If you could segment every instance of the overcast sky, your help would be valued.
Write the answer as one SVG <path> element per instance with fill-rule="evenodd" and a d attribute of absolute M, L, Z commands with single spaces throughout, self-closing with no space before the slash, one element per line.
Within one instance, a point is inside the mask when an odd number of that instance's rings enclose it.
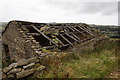
<path fill-rule="evenodd" d="M 94 24 L 111 25 L 118 25 L 118 1 L 120 0 L 1 0 L 0 3 L 0 16 L 0 22 L 7 22 L 13 20 L 21 20 L 26 21 L 39 22 L 43 23 L 42 22 L 46 23 L 47 22 L 69 23 L 78 23 L 80 22 L 90 24 Z"/>

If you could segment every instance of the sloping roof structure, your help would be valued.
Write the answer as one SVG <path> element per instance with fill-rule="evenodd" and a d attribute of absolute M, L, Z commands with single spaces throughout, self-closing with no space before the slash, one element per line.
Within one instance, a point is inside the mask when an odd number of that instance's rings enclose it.
<path fill-rule="evenodd" d="M 84 23 L 36 23 L 21 21 L 15 21 L 13 22 L 17 23 L 23 32 L 25 32 L 27 38 L 29 36 L 35 37 L 34 38 L 42 47 L 47 46 L 49 47 L 47 48 L 51 48 L 56 46 L 57 47 L 72 46 L 75 44 L 73 43 L 79 43 L 86 40 L 91 39 L 97 36 L 98 35 L 94 32 L 92 30 L 89 25 L 88 25 Z M 10 24 L 9 22 L 6 28 L 9 27 L 9 23 Z M 6 29 L 3 31 L 3 35 L 4 33 Z"/>

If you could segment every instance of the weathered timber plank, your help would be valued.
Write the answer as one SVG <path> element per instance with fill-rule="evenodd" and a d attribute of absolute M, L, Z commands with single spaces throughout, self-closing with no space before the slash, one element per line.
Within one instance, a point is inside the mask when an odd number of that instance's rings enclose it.
<path fill-rule="evenodd" d="M 64 43 L 56 37 L 55 39 L 62 45 L 64 46 Z"/>
<path fill-rule="evenodd" d="M 66 38 L 61 34 L 59 35 L 72 46 L 74 45 Z"/>
<path fill-rule="evenodd" d="M 90 32 L 94 35 L 96 35 L 90 30 L 93 30 L 89 27 L 84 27 L 86 26 L 77 25 L 79 26 L 86 30 Z"/>
<path fill-rule="evenodd" d="M 93 34 L 87 30 L 86 30 L 83 28 L 79 26 L 78 25 L 79 28 L 85 31 L 89 34 L 93 36 L 95 35 Z"/>
<path fill-rule="evenodd" d="M 75 28 L 76 27 L 71 27 L 81 34 L 87 37 L 89 37 L 83 33 Z"/>
<path fill-rule="evenodd" d="M 80 41 L 80 37 L 79 39 L 75 34 L 71 32 L 71 33 L 76 39 Z"/>
<path fill-rule="evenodd" d="M 56 46 L 46 46 L 42 48 L 46 49 L 51 49 L 55 47 Z"/>
<path fill-rule="evenodd" d="M 36 36 L 40 36 L 42 34 L 36 33 L 25 33 L 28 35 Z"/>
<path fill-rule="evenodd" d="M 69 46 L 69 44 L 65 44 L 63 47 Z"/>
<path fill-rule="evenodd" d="M 38 29 L 33 25 L 31 25 L 32 27 L 42 35 L 47 39 L 53 43 L 54 45 L 58 46 L 54 41 L 44 34 Z"/>
<path fill-rule="evenodd" d="M 66 35 L 75 41 L 79 43 L 79 41 L 67 33 L 65 33 Z"/>
<path fill-rule="evenodd" d="M 65 24 L 64 28 L 65 26 L 68 30 L 68 28 L 73 31 L 75 30 L 69 28 L 69 24 Z"/>
<path fill-rule="evenodd" d="M 74 32 L 75 30 L 70 27 L 67 27 Z"/>

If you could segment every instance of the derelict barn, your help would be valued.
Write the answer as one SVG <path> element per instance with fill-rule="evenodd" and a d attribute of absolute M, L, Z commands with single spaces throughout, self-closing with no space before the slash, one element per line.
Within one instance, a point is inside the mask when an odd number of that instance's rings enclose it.
<path fill-rule="evenodd" d="M 6 27 L 2 34 L 2 47 L 3 61 L 6 58 L 10 58 L 8 59 L 17 61 L 21 58 L 29 58 L 37 55 L 41 55 L 41 51 L 43 48 L 48 49 L 57 48 L 61 49 L 65 49 L 70 46 L 72 46 L 77 43 L 81 43 L 81 42 L 95 38 L 97 35 L 97 33 L 89 27 L 89 25 L 82 23 L 48 23 L 36 23 L 20 21 L 10 21 Z"/>

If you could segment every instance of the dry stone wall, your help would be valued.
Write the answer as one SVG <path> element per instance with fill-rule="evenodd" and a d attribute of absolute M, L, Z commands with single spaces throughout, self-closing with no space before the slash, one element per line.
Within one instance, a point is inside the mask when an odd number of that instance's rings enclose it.
<path fill-rule="evenodd" d="M 15 78 L 20 79 L 18 78 L 23 78 L 30 75 L 31 74 L 35 73 L 36 72 L 40 72 L 45 69 L 45 66 L 41 65 L 40 63 L 40 59 L 36 57 L 31 57 L 33 58 L 25 59 L 20 59 L 18 62 L 10 64 L 9 66 L 2 69 L 2 78 Z"/>

